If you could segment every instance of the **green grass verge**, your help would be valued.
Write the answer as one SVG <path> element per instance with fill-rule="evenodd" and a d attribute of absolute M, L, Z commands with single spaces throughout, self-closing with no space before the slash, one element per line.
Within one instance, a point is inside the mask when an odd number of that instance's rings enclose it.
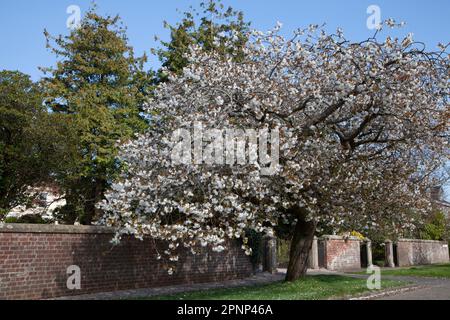
<path fill-rule="evenodd" d="M 405 276 L 431 277 L 438 278 L 450 278 L 450 264 L 441 264 L 443 265 L 438 265 L 420 266 L 402 269 L 392 270 L 382 270 L 382 275 Z"/>
<path fill-rule="evenodd" d="M 169 295 L 142 298 L 139 300 L 316 300 L 342 297 L 355 295 L 364 293 L 369 291 L 366 283 L 366 279 L 358 279 L 349 277 L 330 275 L 321 275 L 319 276 L 308 276 L 307 278 L 292 283 L 282 282 L 278 282 L 267 285 L 258 286 L 223 289 L 199 291 Z M 397 281 L 382 281 L 382 289 L 403 286 L 408 283 Z"/>

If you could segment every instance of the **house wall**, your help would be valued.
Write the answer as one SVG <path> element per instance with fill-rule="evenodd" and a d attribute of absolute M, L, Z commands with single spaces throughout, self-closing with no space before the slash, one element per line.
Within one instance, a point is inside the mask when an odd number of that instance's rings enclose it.
<path fill-rule="evenodd" d="M 447 242 L 426 240 L 404 239 L 397 240 L 397 262 L 399 267 L 418 265 L 424 265 L 442 263 L 449 263 L 449 250 Z"/>
<path fill-rule="evenodd" d="M 186 252 L 180 252 L 180 259 L 176 266 L 176 273 L 170 277 L 164 262 L 157 259 L 157 252 L 163 252 L 166 247 L 163 243 L 149 239 L 142 241 L 131 238 L 124 238 L 119 246 L 113 246 L 110 242 L 114 232 L 108 228 L 98 227 L 0 224 L 0 299 L 42 299 L 83 294 L 121 290 L 221 281 L 249 277 L 252 273 L 252 263 L 237 243 L 230 244 L 229 249 L 221 253 L 214 253 L 206 250 L 195 256 Z M 68 290 L 67 281 L 71 274 L 67 274 L 67 268 L 73 264 L 81 268 L 81 290 Z"/>

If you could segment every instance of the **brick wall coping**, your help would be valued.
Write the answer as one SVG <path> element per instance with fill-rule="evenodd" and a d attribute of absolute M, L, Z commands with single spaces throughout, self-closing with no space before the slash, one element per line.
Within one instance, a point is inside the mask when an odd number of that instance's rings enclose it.
<path fill-rule="evenodd" d="M 0 223 L 0 233 L 31 233 L 54 234 L 114 234 L 114 229 L 112 228 L 100 226 L 85 226 L 63 225 L 56 225 L 34 224 L 4 224 Z"/>
<path fill-rule="evenodd" d="M 397 242 L 408 242 L 425 243 L 430 243 L 443 244 L 447 244 L 447 242 L 445 241 L 430 240 L 412 239 L 398 239 Z"/>
<path fill-rule="evenodd" d="M 326 235 L 319 238 L 322 240 L 338 240 L 355 241 L 359 241 L 361 242 L 362 240 L 356 237 L 351 236 L 349 237 L 333 235 Z"/>

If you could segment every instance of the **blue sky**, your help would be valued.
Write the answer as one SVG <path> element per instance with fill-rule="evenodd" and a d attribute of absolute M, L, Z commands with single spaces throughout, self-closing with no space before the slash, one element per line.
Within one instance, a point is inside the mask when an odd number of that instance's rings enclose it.
<path fill-rule="evenodd" d="M 265 30 L 271 28 L 279 21 L 284 25 L 283 32 L 290 33 L 293 29 L 314 23 L 318 24 L 327 23 L 328 28 L 334 30 L 341 26 L 351 40 L 360 40 L 374 34 L 366 26 L 368 6 L 374 4 L 380 7 L 383 20 L 389 17 L 409 23 L 401 30 L 402 34 L 413 32 L 417 40 L 424 41 L 431 48 L 435 48 L 437 42 L 450 42 L 450 0 L 419 1 L 407 0 L 386 1 L 382 0 L 311 0 L 307 1 L 303 0 L 223 0 L 224 4 L 232 6 L 245 12 L 247 19 L 251 21 L 254 28 Z M 0 38 L 2 46 L 0 53 L 0 69 L 16 69 L 31 75 L 36 81 L 41 75 L 37 67 L 54 65 L 55 59 L 45 48 L 44 27 L 53 35 L 67 34 L 66 21 L 69 16 L 65 11 L 69 5 L 78 5 L 84 12 L 90 6 L 91 0 L 0 0 Z M 199 0 L 167 0 L 161 1 L 153 0 L 97 0 L 101 13 L 120 14 L 128 28 L 130 41 L 139 55 L 157 45 L 154 40 L 155 34 L 167 40 L 168 32 L 163 27 L 163 21 L 176 22 L 180 16 L 176 9 L 184 10 L 193 4 L 199 3 Z M 158 60 L 153 57 L 149 63 L 149 67 L 157 68 Z"/>
<path fill-rule="evenodd" d="M 366 9 L 371 5 L 380 6 L 382 19 L 392 18 L 408 23 L 403 29 L 390 33 L 396 36 L 402 36 L 410 32 L 414 33 L 415 39 L 426 43 L 429 49 L 435 49 L 438 42 L 446 43 L 450 42 L 450 0 L 444 0 L 326 0 L 223 0 L 224 4 L 243 11 L 254 28 L 264 30 L 271 28 L 279 21 L 283 23 L 283 32 L 287 35 L 296 28 L 306 26 L 312 23 L 317 24 L 327 23 L 327 29 L 334 30 L 338 27 L 343 28 L 348 38 L 355 41 L 365 39 L 374 33 L 365 26 L 369 16 Z M 78 5 L 84 13 L 89 7 L 91 0 L 0 0 L 0 69 L 18 70 L 31 75 L 34 80 L 38 80 L 42 75 L 38 67 L 48 67 L 55 63 L 55 57 L 45 48 L 44 27 L 53 35 L 69 33 L 65 23 L 70 15 L 65 12 L 70 5 Z M 157 35 L 163 39 L 168 39 L 168 31 L 162 27 L 164 20 L 174 23 L 179 20 L 180 16 L 176 9 L 185 10 L 191 5 L 199 4 L 200 0 L 97 0 L 100 12 L 114 15 L 119 13 L 128 29 L 128 36 L 137 54 L 149 53 L 150 48 L 157 46 L 153 36 Z M 157 68 L 159 64 L 156 58 L 151 57 L 148 68 Z M 447 188 L 447 195 L 450 195 L 450 188 Z M 386 36 L 385 32 L 380 36 Z"/>

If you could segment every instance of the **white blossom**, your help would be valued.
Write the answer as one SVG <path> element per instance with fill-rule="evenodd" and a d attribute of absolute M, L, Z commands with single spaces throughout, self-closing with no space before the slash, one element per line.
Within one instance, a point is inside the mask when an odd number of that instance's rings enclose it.
<path fill-rule="evenodd" d="M 415 225 L 411 211 L 421 215 L 427 212 L 429 204 L 424 191 L 433 181 L 433 171 L 448 159 L 450 71 L 448 55 L 421 51 L 411 47 L 412 37 L 407 37 L 403 44 L 389 38 L 382 44 L 372 39 L 358 43 L 346 42 L 342 30 L 338 30 L 339 37 L 323 33 L 317 38 L 317 24 L 297 31 L 298 40 L 287 40 L 277 33 L 280 26 L 267 33 L 253 31 L 244 50 L 245 59 L 236 59 L 233 55 L 222 57 L 213 52 L 204 52 L 194 45 L 188 55 L 190 64 L 180 76 L 170 75 L 169 81 L 160 85 L 147 105 L 147 112 L 154 115 L 152 128 L 123 145 L 120 156 L 127 169 L 98 205 L 105 213 L 104 222 L 119 229 L 114 241 L 118 243 L 122 234 L 131 234 L 139 238 L 146 236 L 169 242 L 164 255 L 174 262 L 179 259 L 174 253 L 179 244 L 197 255 L 207 246 L 220 253 L 227 248 L 229 240 L 244 239 L 247 228 L 273 235 L 273 227 L 280 223 L 291 225 L 297 222 L 298 212 L 305 212 L 309 219 L 336 229 L 372 230 L 382 226 L 400 232 Z M 280 159 L 276 176 L 261 176 L 258 165 L 214 166 L 201 164 L 179 165 L 171 161 L 171 134 L 178 129 L 194 130 L 190 125 L 201 121 L 206 129 L 242 128 L 247 129 L 280 128 Z M 248 255 L 251 249 L 244 241 L 242 248 Z M 387 20 L 386 25 L 395 26 L 395 21 Z"/>

